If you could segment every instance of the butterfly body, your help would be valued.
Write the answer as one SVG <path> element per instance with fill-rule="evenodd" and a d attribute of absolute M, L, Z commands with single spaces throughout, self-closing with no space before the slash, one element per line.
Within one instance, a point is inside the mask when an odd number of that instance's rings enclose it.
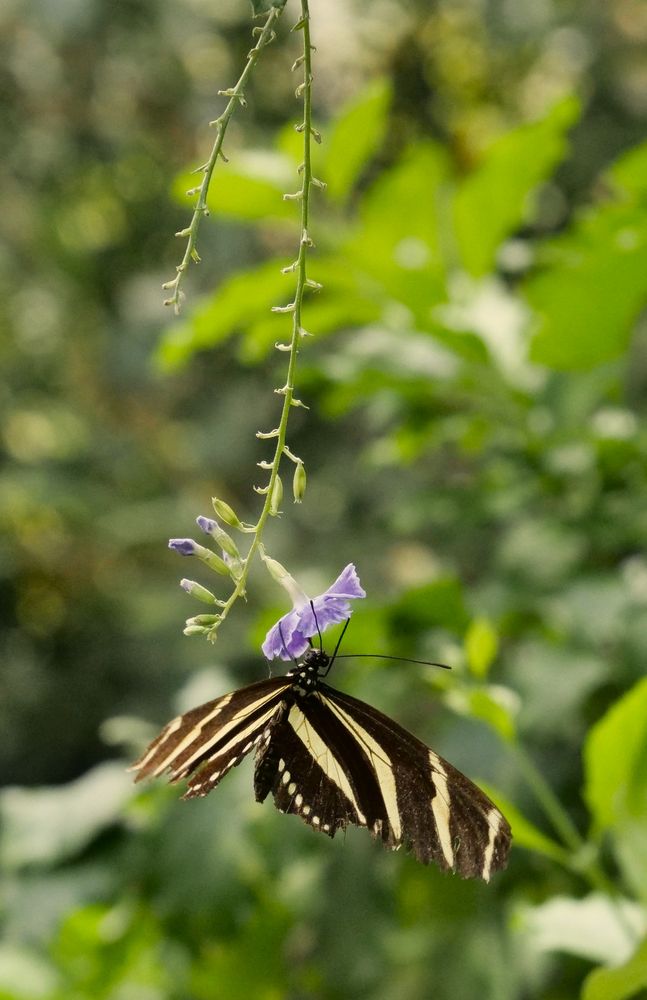
<path fill-rule="evenodd" d="M 396 722 L 369 705 L 332 688 L 322 680 L 331 667 L 331 658 L 322 650 L 311 649 L 284 677 L 270 678 L 245 687 L 199 707 L 170 722 L 133 767 L 139 779 L 168 772 L 172 781 L 188 779 L 187 797 L 203 796 L 215 788 L 225 773 L 255 749 L 254 797 L 261 803 L 271 792 L 278 810 L 297 815 L 311 827 L 330 836 L 350 825 L 366 827 L 373 837 L 393 849 L 406 845 L 422 863 L 436 862 L 441 869 L 487 880 L 494 871 L 505 867 L 511 838 L 509 825 L 495 805 L 469 779 Z"/>

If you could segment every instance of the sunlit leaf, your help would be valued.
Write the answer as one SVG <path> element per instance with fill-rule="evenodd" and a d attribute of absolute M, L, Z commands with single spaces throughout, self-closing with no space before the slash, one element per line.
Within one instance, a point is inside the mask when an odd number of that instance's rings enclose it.
<path fill-rule="evenodd" d="M 260 152 L 242 151 L 231 157 L 230 163 L 217 166 L 210 184 L 207 201 L 209 211 L 214 214 L 247 221 L 281 220 L 297 221 L 298 216 L 293 202 L 284 200 L 283 194 L 290 192 L 298 186 L 298 179 L 293 164 L 288 157 L 276 152 L 264 151 Z M 187 191 L 195 188 L 202 180 L 202 174 L 185 172 L 176 179 L 173 186 L 173 194 L 182 205 L 187 203 Z M 192 196 L 191 207 L 197 196 Z"/>
<path fill-rule="evenodd" d="M 493 270 L 497 251 L 503 240 L 531 217 L 533 206 L 529 199 L 541 181 L 550 176 L 555 166 L 563 158 L 566 147 L 566 134 L 579 115 L 579 104 L 573 97 L 560 101 L 543 120 L 521 126 L 498 139 L 486 153 L 482 163 L 459 184 L 454 203 L 454 221 L 456 237 L 463 265 L 469 273 L 479 277 Z"/>
<path fill-rule="evenodd" d="M 597 892 L 581 899 L 559 896 L 537 906 L 524 906 L 520 913 L 521 920 L 532 947 L 538 951 L 563 952 L 598 962 L 618 963 L 626 961 L 635 947 L 636 939 L 645 932 L 646 923 L 644 910 L 637 904 L 625 899 L 612 899 Z"/>
<path fill-rule="evenodd" d="M 263 314 L 269 315 L 272 306 L 285 304 L 294 288 L 280 270 L 286 261 L 272 259 L 256 268 L 237 272 L 221 284 L 214 294 L 203 299 L 183 321 L 171 325 L 166 331 L 158 347 L 156 360 L 160 367 L 166 370 L 173 370 L 187 362 L 195 351 L 211 347 L 239 331 Z M 280 322 L 276 316 L 277 340 L 281 334 Z"/>
<path fill-rule="evenodd" d="M 582 212 L 567 232 L 548 243 L 540 260 L 541 267 L 529 278 L 525 289 L 528 300 L 538 315 L 538 327 L 531 348 L 531 357 L 539 363 L 562 370 L 587 369 L 617 357 L 628 345 L 634 322 L 647 300 L 647 143 L 619 160 L 606 177 L 610 189 L 601 203 Z"/>
<path fill-rule="evenodd" d="M 344 108 L 334 124 L 327 141 L 328 151 L 324 165 L 325 177 L 329 195 L 339 201 L 349 193 L 361 172 L 378 147 L 384 135 L 391 96 L 391 90 L 388 80 L 375 80 L 352 103 Z"/>
<path fill-rule="evenodd" d="M 647 821 L 647 685 L 647 678 L 643 678 L 626 694 L 616 702 L 590 731 L 584 749 L 585 771 L 585 796 L 597 831 L 620 824 L 626 819 Z"/>
<path fill-rule="evenodd" d="M 48 865 L 70 857 L 86 846 L 100 831 L 119 820 L 124 806 L 136 794 L 132 782 L 120 764 L 106 763 L 98 766 L 75 781 L 59 787 L 27 789 L 23 788 L 6 788 L 0 798 L 0 815 L 2 822 L 0 836 L 0 857 L 7 868 L 18 869 L 26 865 Z"/>
<path fill-rule="evenodd" d="M 595 969 L 585 980 L 581 1000 L 628 1000 L 637 996 L 640 990 L 647 989 L 647 937 L 642 942 L 633 955 L 623 965 L 615 967 Z"/>
<path fill-rule="evenodd" d="M 348 259 L 356 261 L 356 267 L 379 283 L 383 298 L 389 296 L 406 305 L 422 329 L 432 318 L 432 308 L 446 298 L 445 275 L 446 265 L 442 231 L 446 180 L 449 173 L 449 163 L 445 150 L 426 141 L 409 149 L 398 164 L 383 174 L 364 196 L 359 207 L 360 224 L 356 232 L 344 245 Z"/>
<path fill-rule="evenodd" d="M 513 740 L 516 733 L 516 718 L 520 706 L 518 697 L 511 689 L 498 685 L 489 685 L 476 688 L 466 687 L 452 687 L 445 694 L 445 701 L 454 711 L 471 718 L 479 719 L 491 728 L 505 741 Z"/>
<path fill-rule="evenodd" d="M 487 674 L 491 665 L 495 658 L 498 650 L 498 635 L 488 618 L 476 618 L 470 624 L 465 637 L 465 647 L 469 668 L 474 675 L 483 679 Z"/>

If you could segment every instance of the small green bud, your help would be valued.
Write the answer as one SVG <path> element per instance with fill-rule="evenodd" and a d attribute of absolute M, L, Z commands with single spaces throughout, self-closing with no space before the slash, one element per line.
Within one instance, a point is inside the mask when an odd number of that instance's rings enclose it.
<path fill-rule="evenodd" d="M 186 592 L 204 603 L 213 605 L 218 603 L 214 594 L 206 588 L 197 582 L 186 579 L 182 579 L 179 584 Z"/>
<path fill-rule="evenodd" d="M 220 620 L 220 616 L 211 614 L 201 614 L 186 620 L 186 627 L 195 626 L 210 626 Z"/>
<path fill-rule="evenodd" d="M 264 548 L 260 547 L 259 550 L 261 557 L 273 579 L 282 584 L 286 578 L 290 576 L 290 575 L 283 565 L 276 560 L 266 555 Z"/>
<path fill-rule="evenodd" d="M 230 526 L 241 529 L 242 525 L 239 519 L 231 507 L 225 502 L 215 497 L 211 500 L 216 514 L 219 518 Z"/>
<path fill-rule="evenodd" d="M 214 571 L 221 575 L 229 576 L 229 568 L 223 559 L 210 550 L 200 545 L 196 545 L 195 555 Z"/>
<path fill-rule="evenodd" d="M 293 494 L 295 503 L 301 503 L 306 489 L 306 474 L 304 465 L 302 461 L 296 463 L 293 479 Z"/>
<path fill-rule="evenodd" d="M 183 634 L 187 636 L 203 635 L 207 634 L 209 630 L 205 627 L 194 625 L 189 625 L 183 630 Z"/>
<path fill-rule="evenodd" d="M 280 476 L 277 475 L 274 481 L 271 495 L 269 513 L 273 516 L 278 515 L 283 496 L 283 485 Z"/>

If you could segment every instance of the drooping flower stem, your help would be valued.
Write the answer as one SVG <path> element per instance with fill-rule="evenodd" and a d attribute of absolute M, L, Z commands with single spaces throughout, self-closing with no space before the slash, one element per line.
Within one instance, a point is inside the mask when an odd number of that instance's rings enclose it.
<path fill-rule="evenodd" d="M 285 384 L 274 391 L 284 398 L 278 426 L 269 432 L 260 432 L 256 435 L 261 439 L 276 440 L 273 461 L 258 464 L 269 471 L 269 479 L 265 487 L 254 487 L 264 497 L 264 504 L 257 522 L 253 529 L 253 537 L 246 557 L 242 559 L 233 592 L 225 603 L 207 637 L 213 640 L 217 630 L 238 598 L 244 595 L 246 582 L 252 561 L 261 544 L 265 526 L 269 516 L 277 516 L 282 492 L 282 485 L 279 475 L 281 461 L 284 455 L 297 464 L 304 464 L 287 449 L 286 440 L 289 417 L 292 408 L 305 406 L 295 395 L 295 376 L 299 345 L 306 333 L 302 325 L 302 309 L 306 288 L 319 289 L 320 285 L 308 278 L 307 269 L 308 252 L 313 244 L 308 232 L 311 189 L 313 185 L 323 187 L 322 182 L 313 178 L 311 140 L 320 141 L 319 133 L 312 127 L 312 47 L 310 37 L 310 20 L 308 0 L 301 0 L 301 17 L 292 30 L 302 32 L 303 53 L 296 61 L 292 69 L 303 67 L 304 77 L 296 92 L 302 98 L 303 120 L 296 128 L 303 137 L 303 160 L 299 168 L 301 187 L 296 193 L 285 195 L 286 199 L 300 202 L 300 233 L 298 254 L 294 262 L 283 270 L 285 274 L 296 273 L 296 287 L 293 301 L 285 306 L 275 307 L 273 312 L 292 314 L 292 331 L 289 345 L 276 345 L 279 350 L 290 351 Z"/>
<path fill-rule="evenodd" d="M 178 238 L 187 237 L 187 243 L 183 257 L 176 269 L 176 276 L 161 287 L 172 293 L 163 304 L 174 307 L 175 314 L 179 312 L 182 296 L 181 283 L 191 261 L 198 263 L 200 259 L 196 247 L 198 231 L 202 220 L 208 214 L 207 197 L 213 173 L 218 157 L 226 160 L 222 148 L 224 139 L 229 122 L 236 108 L 246 106 L 244 87 L 261 52 L 275 37 L 274 27 L 284 8 L 272 6 L 263 26 L 253 29 L 258 36 L 255 46 L 249 51 L 246 64 L 239 79 L 233 88 L 219 92 L 221 96 L 229 97 L 229 101 L 223 113 L 210 124 L 216 127 L 216 138 L 207 161 L 193 173 L 203 172 L 203 177 L 199 186 L 187 193 L 198 195 L 189 226 L 175 234 Z"/>

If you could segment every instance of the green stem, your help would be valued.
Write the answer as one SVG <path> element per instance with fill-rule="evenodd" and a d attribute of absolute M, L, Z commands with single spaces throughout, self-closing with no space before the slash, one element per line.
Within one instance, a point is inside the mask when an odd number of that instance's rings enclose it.
<path fill-rule="evenodd" d="M 313 135 L 311 102 L 312 94 L 312 49 L 310 37 L 310 20 L 308 0 L 301 0 L 301 17 L 297 26 L 303 35 L 303 54 L 304 82 L 299 91 L 303 98 L 303 121 L 297 128 L 303 135 L 303 162 L 300 168 L 302 186 L 298 195 L 301 205 L 299 252 L 294 268 L 297 276 L 295 296 L 290 309 L 293 319 L 287 375 L 285 385 L 276 392 L 283 396 L 283 404 L 278 427 L 268 435 L 277 440 L 271 467 L 268 485 L 264 489 L 265 500 L 248 553 L 242 563 L 242 568 L 234 589 L 218 616 L 218 620 L 207 637 L 215 640 L 215 632 L 225 619 L 236 600 L 244 595 L 246 582 L 253 559 L 261 544 L 264 529 L 271 512 L 272 498 L 282 458 L 285 452 L 288 421 L 291 407 L 302 404 L 294 398 L 296 364 L 299 344 L 303 334 L 301 321 L 303 301 L 307 284 L 307 253 L 312 244 L 308 234 L 310 194 L 313 182 L 312 169 L 311 144 Z"/>
<path fill-rule="evenodd" d="M 180 285 L 192 259 L 196 264 L 200 260 L 196 247 L 198 231 L 203 217 L 208 215 L 207 198 L 212 176 L 218 157 L 223 156 L 222 147 L 229 122 L 236 108 L 240 105 L 244 106 L 245 102 L 243 89 L 249 77 L 262 49 L 274 39 L 273 26 L 280 16 L 284 8 L 272 7 L 262 28 L 258 32 L 258 41 L 248 54 L 247 62 L 239 79 L 234 87 L 222 93 L 230 98 L 224 112 L 211 124 L 217 127 L 217 135 L 207 162 L 197 170 L 203 172 L 203 178 L 197 190 L 198 197 L 189 226 L 175 235 L 187 237 L 187 243 L 181 263 L 176 268 L 176 276 L 162 286 L 166 290 L 171 290 L 171 295 L 165 300 L 164 305 L 172 306 L 178 315 L 182 296 Z"/>
<path fill-rule="evenodd" d="M 597 856 L 597 849 L 582 837 L 548 783 L 520 744 L 515 743 L 514 750 L 520 769 L 554 829 L 570 852 L 568 866 L 587 880 L 592 888 L 614 897 L 619 895 L 618 889 L 605 873 L 599 864 Z"/>

